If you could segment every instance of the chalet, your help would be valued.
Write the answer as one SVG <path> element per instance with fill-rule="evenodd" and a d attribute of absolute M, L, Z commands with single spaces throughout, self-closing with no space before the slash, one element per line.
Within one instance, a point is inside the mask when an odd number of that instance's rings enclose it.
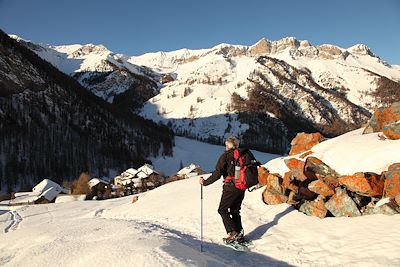
<path fill-rule="evenodd" d="M 181 178 L 181 179 L 185 179 L 200 175 L 205 173 L 199 166 L 192 163 L 188 166 L 183 168 L 179 171 L 177 172 L 177 176 Z"/>
<path fill-rule="evenodd" d="M 114 184 L 117 185 L 124 186 L 128 186 L 132 183 L 132 179 L 135 178 L 138 172 L 139 171 L 133 168 L 129 168 L 120 175 L 115 177 L 114 180 Z"/>
<path fill-rule="evenodd" d="M 130 168 L 128 169 L 121 174 L 122 177 L 127 178 L 134 178 L 137 174 L 139 171 L 133 168 Z"/>
<path fill-rule="evenodd" d="M 163 179 L 162 175 L 158 172 L 154 170 L 153 166 L 149 164 L 145 164 L 137 170 L 132 168 L 125 171 L 118 176 L 114 178 L 114 183 L 116 186 L 120 186 L 124 188 L 125 195 L 133 194 L 144 191 L 149 190 L 161 185 L 163 183 Z"/>
<path fill-rule="evenodd" d="M 106 199 L 111 198 L 111 196 L 112 188 L 109 182 L 99 178 L 94 178 L 90 180 L 89 180 L 88 184 L 91 192 L 88 194 L 87 198 L 90 199 Z"/>
<path fill-rule="evenodd" d="M 44 180 L 34 187 L 31 192 L 18 192 L 14 194 L 15 198 L 8 201 L 7 205 L 21 205 L 36 204 L 40 204 L 51 203 L 55 201 L 56 197 L 60 194 L 68 194 L 69 192 L 68 190 L 62 187 L 56 183 L 48 179 L 44 179 Z"/>
<path fill-rule="evenodd" d="M 153 166 L 149 164 L 144 164 L 143 166 L 138 169 L 138 172 L 136 176 L 140 179 L 141 179 L 142 188 L 145 190 L 149 190 L 159 186 L 162 185 L 163 181 L 163 177 L 162 176 L 159 172 L 155 171 Z"/>

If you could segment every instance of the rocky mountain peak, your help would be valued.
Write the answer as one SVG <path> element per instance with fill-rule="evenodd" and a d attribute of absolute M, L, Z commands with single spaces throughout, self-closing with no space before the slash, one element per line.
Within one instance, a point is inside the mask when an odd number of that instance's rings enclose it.
<path fill-rule="evenodd" d="M 272 54 L 277 53 L 286 49 L 289 48 L 297 49 L 300 45 L 301 44 L 296 38 L 292 37 L 287 37 L 281 39 L 277 41 L 272 42 L 264 38 L 260 39 L 257 43 L 252 46 L 249 47 L 249 51 L 250 55 L 254 56 L 258 56 Z M 303 45 L 307 45 L 308 41 L 307 43 L 303 43 Z"/>
<path fill-rule="evenodd" d="M 85 45 L 84 45 L 71 54 L 72 57 L 76 58 L 84 56 L 91 54 L 95 54 L 112 53 L 106 47 L 102 45 L 87 44 Z"/>
<path fill-rule="evenodd" d="M 298 48 L 300 46 L 300 42 L 294 37 L 287 37 L 280 40 L 276 41 L 278 47 L 282 47 L 284 49 L 288 47 L 292 48 Z"/>
<path fill-rule="evenodd" d="M 251 55 L 262 55 L 269 54 L 271 50 L 271 42 L 267 40 L 264 38 L 262 38 L 256 43 L 252 46 L 250 47 L 249 51 Z"/>
<path fill-rule="evenodd" d="M 300 47 L 304 48 L 312 46 L 310 42 L 306 40 L 302 40 L 304 41 L 300 41 Z"/>
<path fill-rule="evenodd" d="M 346 50 L 353 54 L 366 55 L 375 56 L 371 51 L 369 47 L 363 44 L 357 44 L 353 46 Z"/>

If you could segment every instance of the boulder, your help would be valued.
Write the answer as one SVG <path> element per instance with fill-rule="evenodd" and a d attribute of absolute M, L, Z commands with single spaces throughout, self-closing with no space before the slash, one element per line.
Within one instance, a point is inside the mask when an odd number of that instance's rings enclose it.
<path fill-rule="evenodd" d="M 390 106 L 386 108 L 380 108 L 375 111 L 363 133 L 366 134 L 374 132 L 381 132 L 385 128 L 390 136 L 385 134 L 387 137 L 392 138 L 389 136 L 396 137 L 399 133 L 398 131 L 400 127 L 392 124 L 397 124 L 400 119 L 400 102 L 395 102 Z M 399 138 L 394 138 L 397 139 Z"/>
<path fill-rule="evenodd" d="M 400 209 L 398 205 L 397 204 L 393 202 L 388 202 L 390 203 L 387 203 L 378 207 L 375 207 L 373 211 L 373 214 L 377 214 L 392 215 L 398 214 L 400 213 Z"/>
<path fill-rule="evenodd" d="M 308 188 L 309 190 L 318 194 L 325 197 L 334 195 L 335 192 L 333 187 L 328 185 L 324 182 L 321 180 L 315 180 L 308 185 Z"/>
<path fill-rule="evenodd" d="M 305 181 L 307 178 L 304 173 L 305 162 L 297 159 L 295 158 L 288 158 L 290 159 L 285 159 L 284 161 L 288 168 L 290 169 L 292 178 L 297 180 L 300 181 Z"/>
<path fill-rule="evenodd" d="M 318 179 L 323 181 L 328 185 L 333 187 L 337 187 L 339 184 L 338 180 L 339 174 L 334 170 L 324 163 L 319 159 L 315 157 L 308 157 L 305 164 L 304 173 L 309 179 L 314 180 Z"/>
<path fill-rule="evenodd" d="M 399 206 L 394 199 L 387 198 L 383 198 L 375 205 L 369 205 L 363 214 L 366 215 L 379 214 L 392 215 L 399 214 L 400 212 L 400 208 Z"/>
<path fill-rule="evenodd" d="M 370 197 L 368 197 L 360 195 L 354 192 L 348 191 L 347 192 L 348 194 L 353 200 L 355 202 L 361 213 L 363 213 L 363 211 L 372 201 L 372 204 L 376 202 L 376 201 L 371 200 L 376 198 Z"/>
<path fill-rule="evenodd" d="M 290 191 L 288 195 L 288 199 L 286 203 L 291 205 L 295 207 L 296 207 L 296 206 L 301 199 L 299 199 L 297 193 L 293 191 Z"/>
<path fill-rule="evenodd" d="M 400 163 L 395 163 L 393 164 L 388 167 L 388 171 L 400 170 Z"/>
<path fill-rule="evenodd" d="M 378 108 L 371 117 L 370 121 L 368 123 L 367 127 L 364 129 L 363 134 L 369 134 L 375 132 L 380 132 L 382 129 L 382 124 L 379 122 L 383 120 L 379 119 L 384 116 L 383 115 L 384 108 L 380 107 L 382 108 Z"/>
<path fill-rule="evenodd" d="M 307 201 L 301 205 L 299 210 L 304 213 L 310 216 L 315 216 L 321 218 L 327 217 L 326 216 L 328 210 L 325 206 L 325 203 L 322 196 L 319 196 L 318 198 L 313 201 Z"/>
<path fill-rule="evenodd" d="M 294 192 L 297 193 L 298 191 L 298 186 L 296 185 L 292 175 L 291 172 L 286 172 L 284 175 L 282 183 L 282 185 L 285 190 L 289 190 Z"/>
<path fill-rule="evenodd" d="M 389 197 L 393 198 L 400 194 L 400 170 L 398 169 L 393 169 L 395 170 L 387 171 L 382 173 L 385 179 L 383 192 L 383 196 L 385 197 Z"/>
<path fill-rule="evenodd" d="M 288 197 L 287 197 L 284 195 L 272 190 L 270 190 L 267 188 L 266 188 L 263 193 L 262 196 L 263 201 L 265 204 L 272 205 L 280 204 L 285 203 L 288 201 Z"/>
<path fill-rule="evenodd" d="M 284 190 L 282 186 L 282 178 L 281 178 L 278 176 L 273 174 L 269 174 L 266 178 L 266 188 L 269 190 L 274 191 L 280 194 L 284 194 Z"/>
<path fill-rule="evenodd" d="M 395 123 L 391 123 L 384 125 L 383 124 L 382 130 L 386 137 L 390 138 L 388 139 L 396 140 L 400 139 L 400 122 L 393 122 Z"/>
<path fill-rule="evenodd" d="M 267 169 L 263 167 L 259 167 L 258 170 L 258 180 L 259 184 L 264 185 L 268 184 L 267 183 L 267 178 L 269 174 L 269 173 L 268 169 Z"/>
<path fill-rule="evenodd" d="M 377 174 L 373 173 L 367 173 L 359 172 L 352 175 L 346 176 L 342 176 L 338 178 L 339 184 L 345 186 L 348 190 L 356 193 L 363 196 L 374 197 L 379 197 L 383 195 L 384 182 L 384 178 Z"/>
<path fill-rule="evenodd" d="M 326 208 L 336 217 L 344 217 L 342 216 L 351 217 L 360 216 L 361 214 L 357 207 L 355 203 L 348 195 L 346 190 L 339 187 L 335 189 L 335 193 L 325 205 Z"/>
<path fill-rule="evenodd" d="M 394 199 L 398 206 L 400 206 L 400 195 L 397 195 Z"/>
<path fill-rule="evenodd" d="M 298 133 L 295 138 L 291 141 L 291 149 L 289 153 L 289 155 L 293 155 L 301 153 L 311 149 L 314 146 L 319 143 L 323 141 L 324 137 L 318 132 L 314 133 Z"/>

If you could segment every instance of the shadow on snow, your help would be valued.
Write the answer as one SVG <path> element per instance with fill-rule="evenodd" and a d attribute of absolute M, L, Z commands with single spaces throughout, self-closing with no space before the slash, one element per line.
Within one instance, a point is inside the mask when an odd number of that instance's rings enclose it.
<path fill-rule="evenodd" d="M 244 252 L 236 251 L 221 244 L 201 241 L 195 237 L 181 232 L 177 230 L 166 228 L 162 226 L 151 224 L 169 233 L 170 234 L 164 237 L 169 241 L 168 244 L 162 247 L 165 252 L 179 260 L 179 261 L 188 265 L 201 266 L 219 266 L 223 265 L 230 266 L 291 266 L 289 264 L 253 251 Z M 264 233 L 271 227 L 277 224 L 277 221 L 283 216 L 293 210 L 288 209 L 276 216 L 273 222 L 270 223 L 258 228 L 251 233 L 253 237 L 261 236 L 263 231 Z M 201 245 L 203 248 L 203 252 L 201 252 Z"/>
<path fill-rule="evenodd" d="M 274 219 L 270 222 L 259 226 L 245 236 L 250 240 L 256 240 L 261 238 L 271 227 L 275 226 L 282 217 L 295 210 L 294 209 L 294 208 L 290 206 L 283 211 L 275 215 Z"/>

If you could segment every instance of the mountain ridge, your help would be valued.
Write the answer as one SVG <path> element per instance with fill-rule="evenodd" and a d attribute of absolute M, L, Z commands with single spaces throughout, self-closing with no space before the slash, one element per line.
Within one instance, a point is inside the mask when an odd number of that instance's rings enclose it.
<path fill-rule="evenodd" d="M 263 38 L 251 46 L 222 44 L 206 49 L 189 50 L 185 48 L 168 52 L 160 51 L 131 57 L 113 53 L 102 46 L 97 48 L 90 46 L 84 55 L 73 52 L 71 47 L 61 46 L 58 51 L 69 51 L 70 60 L 80 60 L 80 65 L 76 67 L 73 75 L 79 82 L 97 95 L 111 103 L 118 105 L 114 100 L 125 99 L 124 107 L 158 123 L 167 124 L 177 134 L 213 143 L 221 143 L 224 138 L 232 134 L 242 136 L 244 144 L 266 151 L 277 153 L 285 153 L 290 141 L 298 131 L 319 131 L 328 136 L 334 136 L 359 127 L 366 122 L 371 112 L 384 102 L 375 96 L 384 94 L 383 89 L 389 82 L 390 87 L 400 88 L 400 70 L 381 60 L 366 45 L 356 44 L 346 49 L 328 44 L 312 46 L 309 41 L 289 37 L 276 41 L 270 41 Z M 127 79 L 131 72 L 140 76 L 142 82 L 137 82 L 137 77 L 131 80 Z M 251 133 L 253 128 L 261 132 L 261 137 Z M 289 91 L 301 92 L 302 99 Z M 277 127 L 275 134 L 271 134 L 272 127 Z M 262 106 L 257 101 L 261 99 L 265 102 Z M 278 148 L 274 146 L 274 142 L 280 144 Z"/>

